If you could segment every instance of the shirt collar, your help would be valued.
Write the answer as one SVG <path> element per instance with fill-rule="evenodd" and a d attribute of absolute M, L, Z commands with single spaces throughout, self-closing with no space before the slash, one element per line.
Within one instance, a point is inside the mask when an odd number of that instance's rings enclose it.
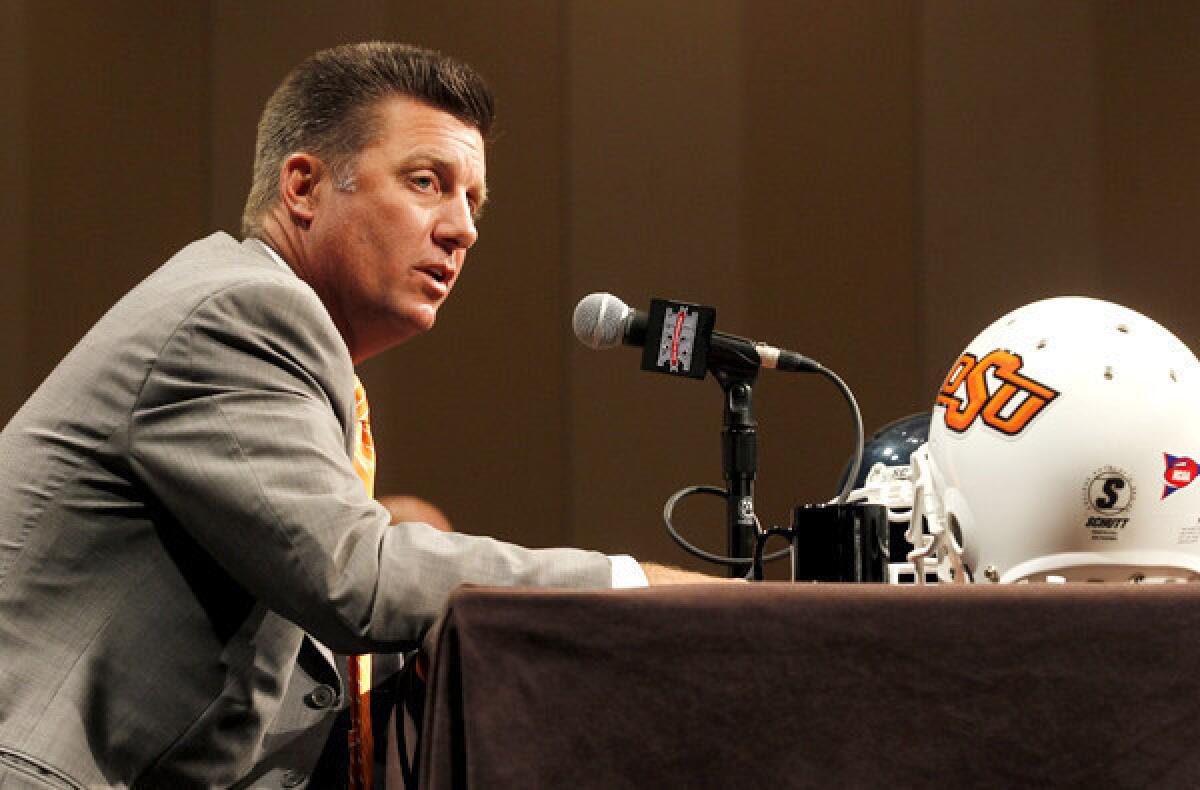
<path fill-rule="evenodd" d="M 260 239 L 255 238 L 250 240 L 257 243 L 268 253 L 268 254 L 274 262 L 287 271 L 294 273 L 294 271 L 271 246 L 260 240 Z"/>

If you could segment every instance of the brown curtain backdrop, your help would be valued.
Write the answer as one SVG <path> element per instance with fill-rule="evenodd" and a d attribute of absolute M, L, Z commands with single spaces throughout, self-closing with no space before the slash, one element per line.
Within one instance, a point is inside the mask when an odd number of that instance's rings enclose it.
<path fill-rule="evenodd" d="M 1200 314 L 1191 308 L 1200 248 L 1200 47 L 1200 7 L 1193 2 L 882 0 L 449 0 L 437 3 L 222 0 L 165 5 L 151 0 L 0 0 L 0 354 L 0 420 L 9 416 L 106 307 L 183 243 L 217 229 L 237 232 L 259 107 L 288 67 L 316 48 L 362 38 L 397 38 L 449 51 L 478 66 L 499 93 L 502 133 L 489 154 L 490 207 L 464 277 L 434 332 L 363 366 L 378 424 L 381 493 L 415 493 L 438 502 L 460 528 L 536 545 L 569 543 L 691 565 L 664 535 L 659 516 L 664 498 L 685 484 L 720 482 L 720 394 L 716 385 L 642 375 L 632 351 L 590 352 L 574 342 L 568 323 L 575 302 L 591 290 L 610 290 L 639 308 L 658 295 L 717 305 L 718 327 L 801 350 L 839 371 L 858 394 L 868 428 L 929 406 L 946 368 L 965 342 L 995 317 L 1034 298 L 1071 293 L 1104 297 L 1147 312 L 1194 346 L 1200 338 Z M 850 449 L 850 422 L 836 391 L 825 380 L 765 374 L 756 389 L 761 448 L 758 505 L 765 523 L 783 523 L 792 504 L 829 498 Z M 722 506 L 715 500 L 683 507 L 681 521 L 700 543 L 723 549 Z"/>

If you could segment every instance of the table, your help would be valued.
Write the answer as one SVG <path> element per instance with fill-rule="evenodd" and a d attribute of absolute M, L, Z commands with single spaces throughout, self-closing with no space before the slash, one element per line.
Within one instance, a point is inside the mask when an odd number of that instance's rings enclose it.
<path fill-rule="evenodd" d="M 895 587 L 876 585 L 725 583 L 600 592 L 464 588 L 454 594 L 440 623 L 425 709 L 421 781 L 425 788 L 717 788 L 852 786 L 1200 786 L 1200 586 L 1017 585 L 1013 586 Z"/>

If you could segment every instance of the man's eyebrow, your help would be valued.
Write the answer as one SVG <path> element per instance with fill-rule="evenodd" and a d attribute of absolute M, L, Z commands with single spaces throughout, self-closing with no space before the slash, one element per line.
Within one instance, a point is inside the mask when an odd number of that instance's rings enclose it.
<path fill-rule="evenodd" d="M 403 162 L 406 166 L 423 165 L 430 165 L 456 171 L 464 167 L 464 160 L 457 157 L 447 157 L 444 152 L 437 149 L 416 148 L 403 157 Z"/>
<path fill-rule="evenodd" d="M 410 152 L 405 156 L 403 163 L 405 167 L 422 166 L 453 172 L 459 172 L 462 164 L 460 160 L 448 158 L 441 152 L 437 150 L 418 148 Z M 477 216 L 489 196 L 486 181 L 479 185 L 477 204 L 475 211 Z"/>
<path fill-rule="evenodd" d="M 434 148 L 418 147 L 409 151 L 403 156 L 403 162 L 412 164 L 423 163 L 437 163 L 447 165 L 453 164 L 452 160 L 448 159 L 440 149 Z"/>

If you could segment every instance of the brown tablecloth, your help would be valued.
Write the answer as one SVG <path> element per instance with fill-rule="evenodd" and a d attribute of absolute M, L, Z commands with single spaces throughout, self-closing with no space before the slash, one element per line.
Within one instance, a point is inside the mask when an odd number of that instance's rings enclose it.
<path fill-rule="evenodd" d="M 444 616 L 429 685 L 422 752 L 423 788 L 730 788 L 848 786 L 1200 786 L 1200 586 L 1055 586 L 889 588 L 875 585 L 796 585 L 778 584 L 669 587 L 599 593 L 465 588 L 455 593 Z"/>

